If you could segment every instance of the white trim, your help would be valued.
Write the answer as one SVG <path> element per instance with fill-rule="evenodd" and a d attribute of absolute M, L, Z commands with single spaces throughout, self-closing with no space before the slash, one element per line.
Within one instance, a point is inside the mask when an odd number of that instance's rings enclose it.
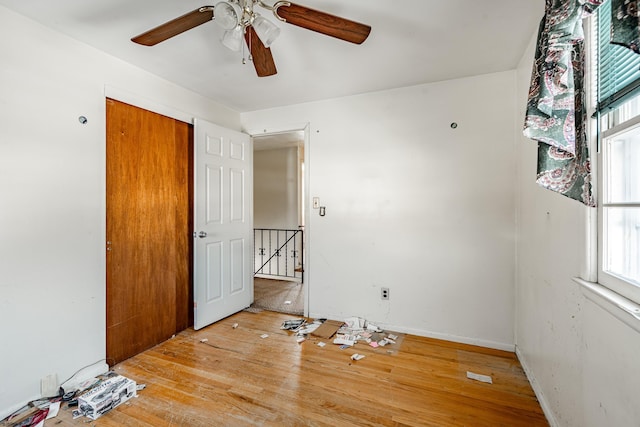
<path fill-rule="evenodd" d="M 403 333 L 407 333 L 424 337 L 437 339 L 464 344 L 472 345 L 511 352 L 515 352 L 515 345 L 511 343 L 505 343 L 482 339 L 454 335 L 445 333 L 441 333 L 392 325 L 374 323 L 385 330 L 395 331 Z"/>
<path fill-rule="evenodd" d="M 192 115 L 161 103 L 132 92 L 109 85 L 104 85 L 104 91 L 105 97 L 117 100 L 137 107 L 175 119 L 186 123 L 193 124 L 194 115 Z"/>
<path fill-rule="evenodd" d="M 598 210 L 594 208 L 587 208 L 585 222 L 585 257 L 582 265 L 581 276 L 593 281 L 597 280 L 598 268 Z M 597 66 L 593 53 L 594 27 L 591 17 L 596 15 L 592 15 L 583 21 L 585 28 L 585 75 L 588 79 L 588 84 L 585 85 L 586 112 L 588 117 L 593 117 L 596 108 Z M 597 158 L 595 162 L 593 157 L 597 157 L 598 141 L 598 125 L 599 115 L 594 119 L 587 119 L 586 129 L 588 147 L 591 159 L 591 184 L 592 196 L 597 202 L 599 198 L 599 186 L 597 180 L 600 172 Z"/>
<path fill-rule="evenodd" d="M 310 262 L 309 264 L 311 250 L 310 249 L 310 220 L 309 216 L 311 211 L 310 199 L 310 122 L 305 122 L 260 129 L 247 130 L 245 127 L 242 131 L 254 137 L 281 134 L 285 133 L 303 131 L 304 133 L 304 161 L 305 165 L 304 178 L 304 193 L 307 197 L 304 222 L 304 259 L 303 266 L 304 316 L 309 318 L 310 302 Z"/>
<path fill-rule="evenodd" d="M 384 330 L 409 334 L 428 338 L 432 338 L 446 341 L 477 346 L 511 352 L 515 352 L 515 344 L 509 343 L 505 343 L 494 341 L 467 337 L 429 331 L 413 328 L 409 328 L 401 326 L 382 323 L 379 323 L 374 320 L 370 321 Z M 328 316 L 318 313 L 312 313 L 307 317 L 316 318 L 341 319 L 345 316 L 333 315 L 335 316 Z"/>
<path fill-rule="evenodd" d="M 631 280 L 619 276 L 613 272 L 605 270 L 604 260 L 606 259 L 605 249 L 605 223 L 606 217 L 605 208 L 614 208 L 619 207 L 634 208 L 638 206 L 638 203 L 604 203 L 603 200 L 608 197 L 603 189 L 605 175 L 607 174 L 605 164 L 605 153 L 607 153 L 610 146 L 608 142 L 619 134 L 631 131 L 636 128 L 640 127 L 640 114 L 627 121 L 603 133 L 600 152 L 597 155 L 597 160 L 595 164 L 598 169 L 597 185 L 598 189 L 601 193 L 598 197 L 599 201 L 597 212 L 597 234 L 598 238 L 597 255 L 597 276 L 594 278 L 589 275 L 590 283 L 601 286 L 606 286 L 608 290 L 617 295 L 623 295 L 625 299 L 629 299 L 633 302 L 640 302 L 640 288 Z"/>
<path fill-rule="evenodd" d="M 615 126 L 602 132 L 602 139 L 610 138 L 616 135 L 616 134 L 629 131 L 636 127 L 640 126 L 640 114 L 630 119 L 618 124 Z"/>
<path fill-rule="evenodd" d="M 516 346 L 515 353 L 536 396 L 548 422 L 551 427 L 557 427 L 560 425 L 556 419 L 549 403 L 541 387 L 532 371 L 529 367 L 524 356 L 517 345 Z"/>
<path fill-rule="evenodd" d="M 74 390 L 83 382 L 89 379 L 106 373 L 109 371 L 109 367 L 107 363 L 100 363 L 82 369 L 73 377 L 64 384 L 64 388 L 65 392 Z"/>
<path fill-rule="evenodd" d="M 640 333 L 640 305 L 614 292 L 608 288 L 598 283 L 590 282 L 584 280 L 580 278 L 574 277 L 573 280 L 580 285 L 581 290 L 585 297 L 593 302 L 636 331 Z"/>

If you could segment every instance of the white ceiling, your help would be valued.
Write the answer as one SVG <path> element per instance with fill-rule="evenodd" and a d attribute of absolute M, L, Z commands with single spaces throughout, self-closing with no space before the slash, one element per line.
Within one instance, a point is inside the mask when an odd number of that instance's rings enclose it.
<path fill-rule="evenodd" d="M 229 51 L 218 42 L 223 32 L 212 21 L 150 48 L 134 44 L 129 38 L 208 3 L 198 0 L 0 0 L 0 4 L 50 27 L 238 111 L 243 112 L 324 99 L 513 69 L 520 59 L 543 14 L 544 0 L 400 0 L 396 1 L 364 0 L 298 0 L 299 4 L 371 25 L 371 36 L 361 45 L 355 45 L 280 22 L 281 34 L 271 47 L 278 71 L 276 76 L 258 78 L 251 63 L 242 64 L 242 54 Z M 276 23 L 269 13 L 263 15 Z"/>

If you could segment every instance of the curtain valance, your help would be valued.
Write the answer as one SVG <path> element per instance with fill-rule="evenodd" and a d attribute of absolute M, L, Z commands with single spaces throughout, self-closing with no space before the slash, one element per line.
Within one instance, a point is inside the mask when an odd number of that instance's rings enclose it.
<path fill-rule="evenodd" d="M 538 142 L 537 184 L 579 201 L 588 206 L 595 206 L 596 202 L 592 196 L 590 159 L 585 129 L 586 119 L 584 84 L 585 59 L 582 19 L 592 13 L 604 0 L 546 0 L 545 13 L 539 29 L 523 134 Z M 611 43 L 623 45 L 640 54 L 639 0 L 610 0 L 612 4 Z"/>

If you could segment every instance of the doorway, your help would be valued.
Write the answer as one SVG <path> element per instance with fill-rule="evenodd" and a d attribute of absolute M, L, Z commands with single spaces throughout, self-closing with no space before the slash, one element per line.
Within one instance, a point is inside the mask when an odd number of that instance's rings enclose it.
<path fill-rule="evenodd" d="M 112 366 L 167 339 L 193 324 L 192 258 L 193 250 L 192 232 L 193 204 L 193 128 L 190 124 L 111 99 L 107 99 L 106 155 L 107 161 L 107 198 L 106 315 L 107 361 Z"/>
<path fill-rule="evenodd" d="M 305 218 L 305 130 L 298 130 L 254 136 L 254 301 L 252 307 L 298 315 L 302 315 L 305 310 L 304 268 L 305 262 L 304 234 Z"/>

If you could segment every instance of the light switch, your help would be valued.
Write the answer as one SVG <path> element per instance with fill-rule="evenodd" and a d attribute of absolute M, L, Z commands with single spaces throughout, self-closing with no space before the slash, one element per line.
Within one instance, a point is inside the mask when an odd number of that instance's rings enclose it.
<path fill-rule="evenodd" d="M 313 205 L 313 209 L 318 209 L 319 207 L 319 197 L 313 197 L 313 202 L 312 200 Z"/>

